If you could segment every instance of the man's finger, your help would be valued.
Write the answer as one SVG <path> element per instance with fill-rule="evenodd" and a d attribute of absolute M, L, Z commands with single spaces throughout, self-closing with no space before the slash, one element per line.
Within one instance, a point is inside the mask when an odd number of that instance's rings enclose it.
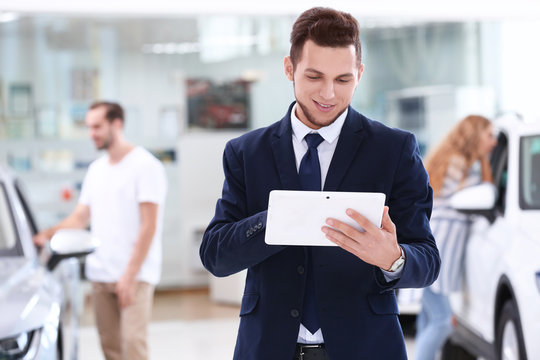
<path fill-rule="evenodd" d="M 392 221 L 389 215 L 389 210 L 388 206 L 385 206 L 384 208 L 382 220 L 382 228 L 387 231 L 391 233 L 395 233 L 395 225 Z"/>
<path fill-rule="evenodd" d="M 365 217 L 355 210 L 353 209 L 346 209 L 346 214 L 359 224 L 366 232 L 371 233 L 372 233 L 379 230 L 380 229 L 376 226 Z"/>
<path fill-rule="evenodd" d="M 336 219 L 330 218 L 325 221 L 328 225 L 344 234 L 348 237 L 353 238 L 357 237 L 362 236 L 362 233 L 353 227 Z"/>
<path fill-rule="evenodd" d="M 120 294 L 120 304 L 122 308 L 125 308 L 128 304 L 128 293 L 125 291 L 121 291 Z"/>
<path fill-rule="evenodd" d="M 321 230 L 326 234 L 326 238 L 342 248 L 350 252 L 355 254 L 361 251 L 361 247 L 359 243 L 342 232 L 330 227 L 324 226 Z"/>

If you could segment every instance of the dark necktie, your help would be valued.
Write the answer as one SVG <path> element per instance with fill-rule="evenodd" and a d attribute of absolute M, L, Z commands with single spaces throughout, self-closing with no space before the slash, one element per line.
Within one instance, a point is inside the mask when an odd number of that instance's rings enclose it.
<path fill-rule="evenodd" d="M 317 133 L 305 135 L 305 139 L 308 145 L 308 149 L 301 161 L 299 171 L 300 182 L 303 190 L 321 191 L 321 172 L 317 148 L 324 139 Z M 306 273 L 306 290 L 304 296 L 302 319 L 302 324 L 313 334 L 320 328 L 317 317 L 313 274 L 313 268 L 311 252 L 311 248 L 308 248 L 308 257 Z"/>

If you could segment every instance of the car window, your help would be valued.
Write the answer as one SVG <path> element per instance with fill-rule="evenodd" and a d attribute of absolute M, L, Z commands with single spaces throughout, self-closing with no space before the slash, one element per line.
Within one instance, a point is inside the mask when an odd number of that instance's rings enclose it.
<path fill-rule="evenodd" d="M 521 138 L 520 147 L 520 206 L 524 209 L 540 209 L 540 135 L 530 136 Z"/>
<path fill-rule="evenodd" d="M 17 247 L 18 240 L 17 233 L 11 209 L 4 184 L 0 182 L 0 256 L 11 256 L 20 255 Z"/>
<path fill-rule="evenodd" d="M 27 200 L 25 188 L 23 183 L 18 180 L 16 180 L 14 184 L 16 191 L 18 197 L 21 204 L 22 204 L 26 219 L 30 228 L 32 235 L 38 234 L 38 229 L 37 224 L 33 215 L 33 212 Z"/>

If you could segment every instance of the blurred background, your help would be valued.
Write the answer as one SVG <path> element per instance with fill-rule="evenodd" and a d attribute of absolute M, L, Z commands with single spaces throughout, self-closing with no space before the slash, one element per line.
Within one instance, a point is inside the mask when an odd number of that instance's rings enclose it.
<path fill-rule="evenodd" d="M 235 336 L 238 308 L 243 288 L 243 273 L 224 279 L 214 279 L 201 267 L 198 252 L 202 234 L 211 217 L 223 182 L 221 157 L 225 141 L 244 132 L 279 121 L 293 98 L 292 84 L 283 75 L 283 58 L 288 54 L 290 29 L 301 11 L 318 4 L 305 1 L 289 2 L 206 1 L 186 2 L 159 0 L 148 2 L 95 0 L 91 2 L 20 0 L 16 2 L 1 1 L 0 6 L 0 163 L 11 169 L 26 185 L 39 228 L 49 227 L 70 213 L 77 201 L 81 184 L 89 163 L 99 155 L 88 137 L 83 119 L 90 103 L 96 99 L 119 101 L 126 109 L 126 136 L 130 142 L 146 147 L 165 163 L 169 183 L 163 239 L 163 270 L 154 312 L 156 320 L 168 325 L 153 329 L 154 347 L 167 347 L 160 333 L 173 333 L 177 338 L 201 325 L 204 333 L 211 326 L 224 335 L 223 359 L 230 358 Z M 473 112 L 492 118 L 506 112 L 539 115 L 540 49 L 534 40 L 540 32 L 540 3 L 533 1 L 383 1 L 332 2 L 325 5 L 352 13 L 360 22 L 365 72 L 351 105 L 370 118 L 415 132 L 423 153 L 441 138 L 455 122 Z M 91 345 L 93 318 L 84 310 L 82 335 Z M 83 285 L 82 299 L 87 304 L 86 289 Z"/>

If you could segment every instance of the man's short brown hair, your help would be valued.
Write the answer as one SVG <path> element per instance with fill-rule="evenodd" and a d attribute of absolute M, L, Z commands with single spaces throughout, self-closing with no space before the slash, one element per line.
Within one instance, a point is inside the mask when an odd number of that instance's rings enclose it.
<path fill-rule="evenodd" d="M 121 105 L 117 103 L 113 102 L 103 101 L 95 101 L 90 107 L 90 111 L 101 107 L 105 107 L 105 116 L 109 123 L 112 123 L 115 119 L 119 119 L 124 124 L 124 111 Z"/>
<path fill-rule="evenodd" d="M 302 13 L 294 23 L 290 39 L 291 43 L 290 56 L 293 67 L 300 61 L 304 44 L 307 40 L 311 40 L 316 44 L 320 46 L 337 48 L 354 45 L 356 51 L 358 67 L 361 63 L 361 45 L 358 21 L 348 13 L 337 11 L 331 8 L 315 7 Z"/>

